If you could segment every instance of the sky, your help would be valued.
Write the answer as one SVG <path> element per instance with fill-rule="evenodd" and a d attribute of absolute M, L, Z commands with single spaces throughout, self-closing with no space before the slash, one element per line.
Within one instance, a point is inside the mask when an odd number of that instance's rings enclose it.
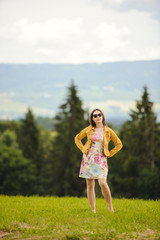
<path fill-rule="evenodd" d="M 99 63 L 123 61 L 155 60 L 160 59 L 160 0 L 64 0 L 0 0 L 0 63 L 9 63 L 13 64 L 18 63 L 22 64 L 31 63 L 75 64 L 92 63 Z M 3 93 L 0 89 L 0 111 L 5 112 L 5 118 L 10 116 L 11 109 L 14 114 L 24 113 L 28 106 L 28 102 L 23 103 L 16 100 L 21 93 L 13 92 L 7 92 L 7 88 Z M 113 91 L 113 98 L 106 102 L 104 99 L 95 98 L 94 102 L 84 100 L 84 104 L 90 105 L 91 107 L 96 106 L 103 109 L 110 109 L 111 112 L 114 107 L 118 107 L 122 99 L 114 99 L 115 93 L 118 97 L 111 84 L 111 89 L 106 91 Z M 134 104 L 137 96 L 135 94 L 135 98 L 130 98 L 121 104 L 125 109 L 125 115 L 129 110 L 129 103 Z M 151 100 L 156 98 L 157 111 L 160 117 L 160 100 L 156 97 L 160 88 L 150 90 L 157 93 L 151 95 Z M 32 109 L 38 114 L 50 112 L 47 108 L 37 108 L 34 104 L 33 100 Z M 97 92 L 99 88 L 97 82 L 97 86 L 93 86 Z M 141 92 L 143 88 L 134 90 Z M 131 95 L 125 91 L 124 95 Z M 67 90 L 64 86 L 64 92 Z M 119 96 L 122 94 L 119 90 Z"/>
<path fill-rule="evenodd" d="M 0 0 L 0 63 L 69 63 L 73 64 L 90 63 L 97 63 L 121 61 L 152 60 L 160 59 L 160 0 L 66 0 Z"/>

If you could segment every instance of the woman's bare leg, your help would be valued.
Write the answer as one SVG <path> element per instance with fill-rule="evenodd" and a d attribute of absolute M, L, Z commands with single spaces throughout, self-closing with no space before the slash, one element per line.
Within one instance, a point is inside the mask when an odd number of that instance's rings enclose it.
<path fill-rule="evenodd" d="M 94 211 L 96 211 L 95 202 L 95 189 L 94 191 L 95 185 L 95 180 L 93 179 L 86 179 L 87 187 L 87 195 L 92 211 L 96 212 Z"/>
<path fill-rule="evenodd" d="M 101 178 L 103 179 L 98 179 L 99 184 L 101 188 L 102 193 L 105 199 L 108 204 L 108 210 L 112 212 L 114 211 L 113 209 L 112 202 L 111 193 L 108 185 L 105 178 Z"/>

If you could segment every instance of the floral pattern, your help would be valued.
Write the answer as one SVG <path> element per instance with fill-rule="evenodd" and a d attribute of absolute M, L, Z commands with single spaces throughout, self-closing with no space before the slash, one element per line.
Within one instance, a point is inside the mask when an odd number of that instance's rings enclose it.
<path fill-rule="evenodd" d="M 107 158 L 104 154 L 103 149 L 103 132 L 95 132 L 93 136 L 92 137 L 92 143 L 90 148 L 87 154 L 83 154 L 80 170 L 79 175 L 79 177 L 84 178 L 93 179 L 106 178 L 108 173 L 108 169 Z"/>

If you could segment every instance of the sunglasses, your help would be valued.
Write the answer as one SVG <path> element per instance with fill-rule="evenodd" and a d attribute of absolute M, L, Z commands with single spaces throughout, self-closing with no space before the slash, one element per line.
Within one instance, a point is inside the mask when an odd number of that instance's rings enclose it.
<path fill-rule="evenodd" d="M 100 117 L 103 115 L 100 113 L 98 114 L 94 114 L 93 117 L 96 118 L 99 116 Z"/>

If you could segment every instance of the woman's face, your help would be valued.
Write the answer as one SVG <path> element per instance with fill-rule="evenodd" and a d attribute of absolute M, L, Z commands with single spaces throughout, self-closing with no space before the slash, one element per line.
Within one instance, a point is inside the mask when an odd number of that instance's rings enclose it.
<path fill-rule="evenodd" d="M 98 123 L 102 123 L 103 119 L 103 116 L 101 112 L 97 110 L 95 112 L 94 110 L 93 117 L 94 118 L 92 118 L 95 123 L 97 124 Z"/>

